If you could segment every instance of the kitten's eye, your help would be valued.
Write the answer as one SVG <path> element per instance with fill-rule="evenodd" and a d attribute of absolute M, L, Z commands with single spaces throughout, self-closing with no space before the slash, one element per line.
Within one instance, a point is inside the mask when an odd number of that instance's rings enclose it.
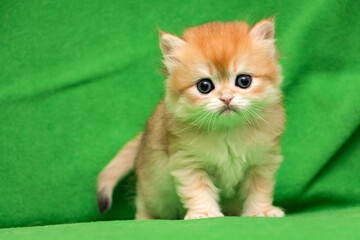
<path fill-rule="evenodd" d="M 210 93 L 214 88 L 214 86 L 211 80 L 209 79 L 202 79 L 198 81 L 196 85 L 198 89 L 201 93 L 206 94 Z"/>
<path fill-rule="evenodd" d="M 248 88 L 251 84 L 252 80 L 252 77 L 249 75 L 243 74 L 241 74 L 236 77 L 236 86 L 237 86 L 244 89 Z"/>

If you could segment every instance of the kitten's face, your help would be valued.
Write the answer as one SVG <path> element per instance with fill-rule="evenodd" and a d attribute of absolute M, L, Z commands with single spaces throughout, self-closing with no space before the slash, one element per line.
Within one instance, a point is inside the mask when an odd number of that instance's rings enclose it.
<path fill-rule="evenodd" d="M 161 34 L 162 41 L 161 45 L 169 77 L 167 84 L 166 102 L 169 109 L 173 112 L 175 116 L 195 125 L 215 128 L 221 126 L 230 126 L 244 122 L 250 122 L 261 117 L 262 111 L 271 105 L 280 101 L 281 95 L 279 84 L 281 80 L 275 49 L 273 36 L 274 30 L 272 20 L 264 20 L 250 29 L 246 23 L 211 23 L 188 29 L 185 33 L 183 39 L 167 34 Z"/>

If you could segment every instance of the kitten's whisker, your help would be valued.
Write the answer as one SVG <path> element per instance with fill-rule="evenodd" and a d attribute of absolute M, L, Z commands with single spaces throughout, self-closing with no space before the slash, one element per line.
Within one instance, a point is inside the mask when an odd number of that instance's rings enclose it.
<path fill-rule="evenodd" d="M 260 119 L 265 122 L 266 122 L 266 120 L 258 114 L 255 110 L 249 109 L 249 112 L 259 119 Z"/>
<path fill-rule="evenodd" d="M 216 114 L 215 113 L 214 123 L 213 121 L 214 126 L 214 128 L 218 117 L 220 116 Z"/>
<path fill-rule="evenodd" d="M 207 118 L 210 113 L 211 112 L 206 111 L 205 113 L 206 114 L 202 116 L 202 121 L 201 121 L 196 133 L 197 134 L 199 130 L 200 128 L 201 130 L 202 125 L 206 122 Z"/>
<path fill-rule="evenodd" d="M 211 129 L 212 131 L 212 125 L 214 120 L 216 116 L 216 114 L 213 114 L 210 119 L 209 125 L 210 131 Z M 210 132 L 209 130 L 209 135 L 210 133 Z"/>
<path fill-rule="evenodd" d="M 256 116 L 257 117 L 263 121 L 271 130 L 274 130 L 270 123 L 258 114 L 259 113 L 253 112 L 254 116 L 255 114 Z M 272 111 L 267 111 L 270 112 Z"/>
<path fill-rule="evenodd" d="M 196 119 L 192 121 L 187 123 L 187 126 L 182 130 L 186 130 L 190 128 L 191 127 L 197 127 L 197 124 L 202 118 L 206 113 L 206 110 L 204 109 L 202 109 L 199 111 L 201 115 L 199 117 L 195 118 Z M 201 113 L 202 111 L 202 115 Z"/>
<path fill-rule="evenodd" d="M 196 125 L 205 113 L 203 113 L 203 114 L 199 116 L 189 123 L 188 124 L 193 126 L 197 126 Z"/>
<path fill-rule="evenodd" d="M 250 125 L 254 127 L 255 125 L 251 116 L 251 114 L 250 114 L 248 109 L 246 109 L 245 112 L 244 112 L 247 117 L 247 118 L 249 121 Z"/>
<path fill-rule="evenodd" d="M 209 111 L 209 114 L 206 119 L 205 124 L 205 128 L 207 125 L 207 133 L 209 134 L 210 133 L 209 129 L 211 118 L 212 120 L 212 116 Z"/>
<path fill-rule="evenodd" d="M 213 116 L 211 115 L 210 115 L 208 120 L 207 123 L 207 131 L 209 135 L 210 133 L 210 126 L 211 120 Z"/>
<path fill-rule="evenodd" d="M 247 123 L 247 124 L 251 125 L 251 124 L 246 113 L 243 111 L 241 111 L 241 114 L 243 118 Z"/>

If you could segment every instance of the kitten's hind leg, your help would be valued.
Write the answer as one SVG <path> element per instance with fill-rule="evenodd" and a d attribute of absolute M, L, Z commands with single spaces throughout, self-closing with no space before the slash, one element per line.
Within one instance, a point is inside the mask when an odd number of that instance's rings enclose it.
<path fill-rule="evenodd" d="M 141 198 L 139 197 L 137 197 L 136 200 L 136 212 L 135 219 L 138 220 L 143 220 L 156 219 L 147 209 L 144 204 Z"/>
<path fill-rule="evenodd" d="M 138 220 L 145 220 L 156 219 L 150 215 L 145 211 L 141 211 L 137 210 L 137 212 L 135 216 L 135 219 Z"/>

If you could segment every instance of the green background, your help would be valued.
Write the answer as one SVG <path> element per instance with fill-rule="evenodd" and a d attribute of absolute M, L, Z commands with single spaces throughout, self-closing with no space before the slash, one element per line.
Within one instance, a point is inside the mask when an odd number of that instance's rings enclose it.
<path fill-rule="evenodd" d="M 186 0 L 178 1 L 106 1 L 46 1 L 22 1 L 0 0 L 0 228 L 0 238 L 7 239 L 77 238 L 83 236 L 90 239 L 123 237 L 128 238 L 181 238 L 196 237 L 200 239 L 265 237 L 281 239 L 324 236 L 329 239 L 344 236 L 355 239 L 360 237 L 360 87 L 360 2 L 335 0 L 303 1 Z M 100 220 L 133 219 L 134 176 L 130 176 L 115 189 L 113 208 L 102 217 L 97 211 L 95 186 L 97 174 L 126 142 L 143 129 L 147 119 L 163 95 L 164 89 L 157 28 L 179 35 L 188 27 L 215 20 L 227 21 L 244 20 L 251 24 L 270 16 L 276 16 L 276 35 L 284 77 L 285 106 L 288 120 L 282 143 L 285 160 L 278 173 L 275 194 L 275 202 L 287 211 L 289 216 L 281 219 L 261 218 L 237 218 L 233 217 L 188 221 L 96 221 Z M 33 227 L 29 226 L 61 224 L 62 225 Z"/>

